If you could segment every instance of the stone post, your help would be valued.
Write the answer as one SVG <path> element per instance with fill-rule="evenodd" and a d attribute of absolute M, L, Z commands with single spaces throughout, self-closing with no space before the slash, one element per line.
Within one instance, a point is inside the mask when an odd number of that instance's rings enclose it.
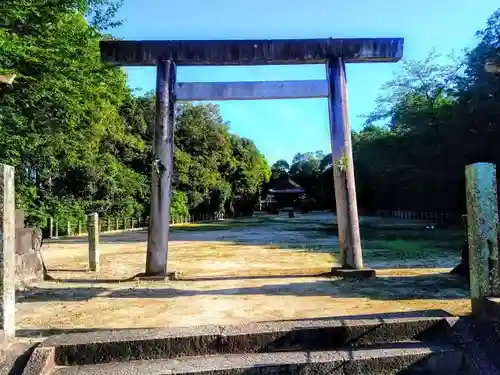
<path fill-rule="evenodd" d="M 88 238 L 89 246 L 88 250 L 89 258 L 89 270 L 99 272 L 99 248 L 98 250 L 99 242 L 99 217 L 97 213 L 93 213 L 88 215 Z"/>
<path fill-rule="evenodd" d="M 54 221 L 52 217 L 49 217 L 48 222 L 48 234 L 49 238 L 53 238 L 53 235 Z"/>
<path fill-rule="evenodd" d="M 172 60 L 158 62 L 157 71 L 156 96 L 156 119 L 153 134 L 153 150 L 154 158 L 152 168 L 152 181 L 149 230 L 145 274 L 149 276 L 167 276 L 167 261 L 170 217 L 171 182 L 172 182 L 173 162 L 174 125 L 175 115 L 175 100 L 174 89 L 176 78 L 176 65 Z"/>
<path fill-rule="evenodd" d="M 358 276 L 371 277 L 375 275 L 374 270 L 364 267 L 362 254 L 354 172 L 354 168 L 351 139 L 351 132 L 348 111 L 345 64 L 342 58 L 334 58 L 327 62 L 327 76 L 329 87 L 329 112 L 333 170 L 334 174 L 334 185 L 341 260 L 341 267 L 332 267 L 332 273 L 339 276 Z"/>
<path fill-rule="evenodd" d="M 15 266 L 15 198 L 14 175 L 14 168 L 8 165 L 0 164 L 0 247 L 0 289 L 2 294 L 0 302 L 0 322 L 1 326 L 0 337 L 0 346 L 3 347 L 9 343 L 15 336 Z"/>
<path fill-rule="evenodd" d="M 486 297 L 498 295 L 499 290 L 499 273 L 497 228 L 499 219 L 497 193 L 496 168 L 494 164 L 486 163 L 474 163 L 465 167 L 466 187 L 467 219 L 470 273 L 470 284 L 472 307 L 473 312 L 480 310 L 482 301 Z"/>

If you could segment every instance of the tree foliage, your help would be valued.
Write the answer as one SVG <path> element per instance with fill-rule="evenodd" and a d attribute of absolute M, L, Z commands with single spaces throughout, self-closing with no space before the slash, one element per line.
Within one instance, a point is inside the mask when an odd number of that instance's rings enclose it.
<path fill-rule="evenodd" d="M 500 75 L 487 73 L 484 67 L 486 61 L 500 61 L 500 9 L 488 19 L 485 28 L 477 33 L 478 44 L 459 59 L 452 56 L 442 56 L 432 50 L 423 61 L 405 61 L 393 78 L 382 87 L 382 94 L 377 101 L 375 110 L 367 115 L 364 128 L 352 135 L 359 208 L 377 210 L 403 209 L 421 211 L 441 211 L 459 215 L 465 211 L 464 176 L 465 165 L 480 161 L 500 164 L 500 149 L 497 144 L 500 139 Z M 331 168 L 331 155 L 313 160 L 313 154 L 302 154 L 295 157 L 289 169 L 290 174 L 296 182 L 302 183 L 319 202 L 322 190 L 333 196 L 333 188 Z M 333 200 L 326 200 L 323 195 L 321 208 L 331 208 L 334 204 Z M 315 189 L 319 181 L 324 181 L 327 190 Z"/>
<path fill-rule="evenodd" d="M 100 63 L 99 43 L 120 20 L 115 19 L 121 0 L 7 0 L 0 3 L 0 74 L 17 76 L 13 84 L 0 83 L 0 161 L 16 167 L 16 204 L 24 208 L 31 224 L 40 224 L 50 215 L 82 218 L 86 213 L 96 211 L 103 215 L 146 215 L 149 209 L 150 175 L 152 156 L 152 126 L 155 114 L 153 94 L 137 96 L 127 87 L 127 77 L 122 70 Z M 464 165 L 479 161 L 500 163 L 500 75 L 490 74 L 483 69 L 486 61 L 500 61 L 500 9 L 488 19 L 484 29 L 477 33 L 478 44 L 461 59 L 442 57 L 433 50 L 423 61 L 407 61 L 385 86 L 373 112 L 368 115 L 363 130 L 352 133 L 359 206 L 366 209 L 404 209 L 461 213 L 464 209 Z M 234 135 L 219 114 L 217 106 L 184 104 L 177 107 L 174 143 L 174 175 L 171 214 L 181 216 L 190 213 L 224 211 L 229 214 L 249 213 L 265 190 L 269 180 L 288 175 L 306 190 L 320 208 L 334 207 L 334 195 L 331 155 L 318 152 L 297 154 L 291 161 L 279 160 L 270 169 L 265 159 L 251 140 Z"/>
<path fill-rule="evenodd" d="M 0 84 L 0 161 L 16 168 L 17 205 L 26 210 L 28 220 L 33 224 L 41 224 L 48 215 L 82 217 L 86 213 L 96 211 L 103 215 L 147 214 L 149 208 L 150 168 L 152 157 L 152 125 L 154 121 L 154 97 L 150 94 L 137 97 L 127 86 L 127 77 L 122 70 L 100 63 L 99 41 L 108 37 L 106 30 L 120 23 L 115 18 L 121 0 L 9 0 L 0 4 L 0 74 L 17 74 L 13 85 Z M 223 210 L 238 195 L 252 200 L 269 178 L 269 168 L 252 141 L 233 136 L 220 116 L 217 107 L 208 105 L 179 105 L 175 137 L 175 170 L 172 214 L 183 215 L 199 210 Z"/>

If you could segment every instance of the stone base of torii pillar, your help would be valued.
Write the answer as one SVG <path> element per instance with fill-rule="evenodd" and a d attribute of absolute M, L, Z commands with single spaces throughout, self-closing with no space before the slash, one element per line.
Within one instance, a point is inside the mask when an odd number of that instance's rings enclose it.
<path fill-rule="evenodd" d="M 330 276 L 337 277 L 348 278 L 346 277 L 359 278 L 371 278 L 376 277 L 376 272 L 374 269 L 367 267 L 360 269 L 352 269 L 340 267 L 333 267 L 331 270 Z"/>

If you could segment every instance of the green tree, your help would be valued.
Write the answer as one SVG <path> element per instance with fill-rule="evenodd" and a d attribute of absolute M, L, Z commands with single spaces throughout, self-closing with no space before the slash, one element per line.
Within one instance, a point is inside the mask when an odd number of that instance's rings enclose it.
<path fill-rule="evenodd" d="M 277 161 L 271 166 L 271 178 L 274 179 L 278 178 L 282 176 L 288 175 L 288 170 L 289 172 L 290 167 L 289 163 L 285 160 L 282 159 Z"/>
<path fill-rule="evenodd" d="M 120 105 L 130 93 L 126 85 L 126 76 L 120 70 L 109 68 L 100 63 L 99 42 L 103 36 L 99 30 L 113 24 L 107 17 L 112 15 L 115 2 L 108 1 L 61 1 L 56 3 L 26 1 L 3 3 L 0 18 L 4 27 L 0 32 L 0 71 L 19 75 L 13 86 L 3 85 L 0 89 L 0 120 L 1 124 L 0 157 L 3 161 L 16 167 L 17 200 L 19 205 L 26 209 L 29 220 L 40 223 L 46 214 L 57 214 L 71 206 L 75 215 L 82 215 L 85 211 L 97 209 L 130 210 L 134 195 L 141 192 L 141 178 L 121 163 L 116 156 L 107 152 L 103 144 L 124 142 L 127 135 L 119 111 Z M 91 26 L 86 22 L 86 15 L 95 21 Z"/>

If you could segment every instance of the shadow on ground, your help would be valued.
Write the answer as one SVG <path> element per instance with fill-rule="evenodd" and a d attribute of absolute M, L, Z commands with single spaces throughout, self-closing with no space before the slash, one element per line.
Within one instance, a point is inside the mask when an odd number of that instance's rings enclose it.
<path fill-rule="evenodd" d="M 216 276 L 184 277 L 180 276 L 176 278 L 176 281 L 195 282 L 223 281 L 238 280 L 251 280 L 274 279 L 288 279 L 292 278 L 295 279 L 317 277 L 329 277 L 329 272 L 316 272 L 318 273 L 303 274 L 293 274 L 261 275 L 228 276 Z M 81 278 L 67 279 L 60 279 L 52 278 L 47 281 L 54 281 L 58 283 L 73 284 L 116 284 L 137 281 L 136 276 L 120 279 L 85 279 Z"/>
<path fill-rule="evenodd" d="M 203 290 L 168 288 L 159 288 L 131 287 L 127 288 L 83 287 L 70 286 L 61 288 L 33 288 L 18 294 L 17 299 L 19 303 L 46 301 L 82 301 L 94 298 L 147 299 L 165 299 L 190 296 L 224 296 L 237 295 L 248 296 L 253 295 L 306 297 L 311 296 L 329 296 L 333 298 L 366 298 L 374 300 L 446 299 L 460 299 L 469 298 L 469 292 L 462 279 L 449 273 L 399 277 L 380 277 L 373 279 L 322 279 L 292 283 L 280 283 L 238 288 Z"/>
<path fill-rule="evenodd" d="M 100 294 L 108 291 L 108 289 L 101 287 L 83 287 L 81 288 L 77 287 L 51 288 L 36 287 L 21 291 L 16 293 L 16 303 L 31 302 L 63 301 L 87 301 L 100 295 Z"/>
<path fill-rule="evenodd" d="M 76 333 L 82 333 L 113 330 L 114 331 L 124 331 L 150 329 L 158 329 L 158 327 L 143 327 L 141 328 L 80 328 L 70 328 L 66 329 L 62 328 L 52 328 L 16 329 L 16 337 L 23 338 L 28 338 L 45 337 L 53 335 Z M 433 317 L 450 317 L 451 315 L 447 312 L 443 310 L 420 310 L 418 311 L 414 311 L 387 313 L 339 316 L 338 319 L 347 320 L 380 319 L 414 318 Z M 330 320 L 336 318 L 334 315 L 330 317 L 309 318 L 293 319 L 293 321 L 319 321 Z M 275 321 L 263 321 L 263 323 L 277 322 Z"/>

